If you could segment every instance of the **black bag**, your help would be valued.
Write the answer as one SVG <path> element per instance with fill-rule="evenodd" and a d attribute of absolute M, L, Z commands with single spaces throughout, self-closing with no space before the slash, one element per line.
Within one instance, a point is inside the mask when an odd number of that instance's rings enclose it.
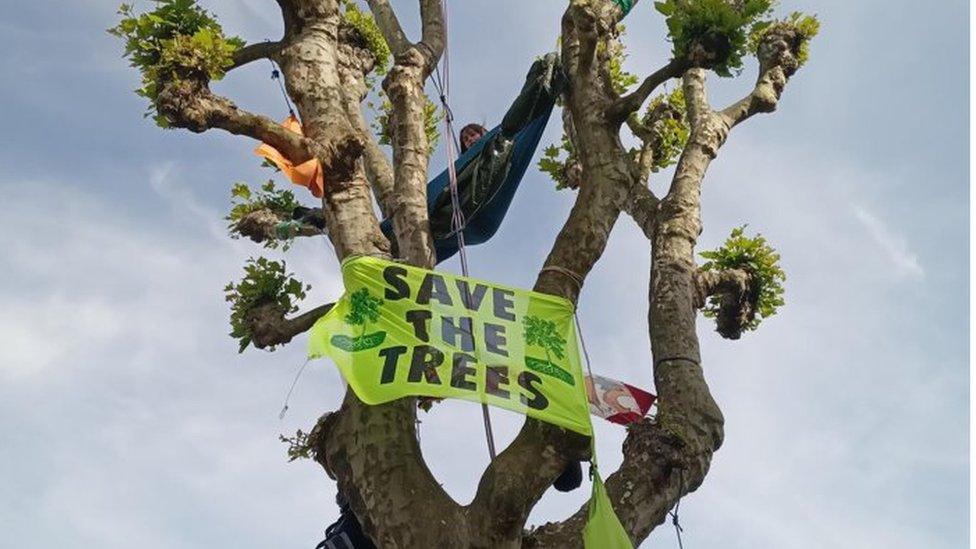
<path fill-rule="evenodd" d="M 336 501 L 340 509 L 340 518 L 325 530 L 325 539 L 317 545 L 315 549 L 376 549 L 376 547 L 362 531 L 361 525 L 353 513 L 345 499 L 341 494 L 337 494 Z"/>

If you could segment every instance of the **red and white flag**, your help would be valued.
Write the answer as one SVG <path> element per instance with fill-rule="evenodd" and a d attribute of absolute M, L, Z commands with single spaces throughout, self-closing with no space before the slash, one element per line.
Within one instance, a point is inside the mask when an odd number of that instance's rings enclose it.
<path fill-rule="evenodd" d="M 654 395 L 625 383 L 598 375 L 585 376 L 585 381 L 591 414 L 615 423 L 623 425 L 638 421 L 644 417 L 656 399 Z"/>

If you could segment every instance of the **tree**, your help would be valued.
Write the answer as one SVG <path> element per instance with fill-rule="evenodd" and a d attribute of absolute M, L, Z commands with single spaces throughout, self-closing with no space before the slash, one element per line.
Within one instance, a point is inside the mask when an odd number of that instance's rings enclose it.
<path fill-rule="evenodd" d="M 808 43 L 819 27 L 816 18 L 797 14 L 773 20 L 770 0 L 663 0 L 654 5 L 665 18 L 673 47 L 671 58 L 642 80 L 623 70 L 622 18 L 637 0 L 570 0 L 562 19 L 561 63 L 569 84 L 561 103 L 565 138 L 547 150 L 540 165 L 562 187 L 577 190 L 576 200 L 534 284 L 534 290 L 576 301 L 620 214 L 626 212 L 647 236 L 650 256 L 648 321 L 659 414 L 632 426 L 623 445 L 623 465 L 607 478 L 606 487 L 620 520 L 634 543 L 646 538 L 680 497 L 702 485 L 712 457 L 723 441 L 723 417 L 705 382 L 695 325 L 699 309 L 718 316 L 721 334 L 734 338 L 782 305 L 782 274 L 768 245 L 738 233 L 703 266 L 696 264 L 694 250 L 701 229 L 700 200 L 704 175 L 734 127 L 757 114 L 773 112 L 788 81 L 808 58 Z M 368 14 L 349 0 L 277 0 L 285 26 L 281 40 L 249 44 L 225 34 L 215 18 L 191 0 L 155 0 L 155 9 L 142 15 L 125 5 L 114 33 L 124 40 L 126 55 L 143 76 L 139 93 L 150 101 L 149 113 L 161 126 L 200 132 L 218 129 L 268 143 L 295 164 L 317 160 L 326 179 L 321 214 L 325 229 L 289 231 L 289 238 L 326 233 L 340 260 L 354 254 L 390 256 L 392 246 L 380 230 L 372 201 L 393 220 L 398 257 L 414 266 L 433 267 L 434 255 L 425 197 L 433 111 L 422 87 L 444 50 L 444 18 L 439 0 L 420 0 L 421 36 L 415 43 L 407 37 L 389 0 L 368 0 Z M 369 536 L 382 547 L 579 547 L 587 508 L 562 521 L 525 531 L 527 514 L 568 463 L 588 457 L 590 442 L 579 436 L 529 418 L 512 444 L 503 450 L 482 474 L 475 499 L 466 507 L 453 502 L 428 469 L 415 438 L 415 399 L 368 407 L 348 391 L 339 410 L 324 415 L 291 455 L 311 455 L 339 485 Z M 246 300 L 229 293 L 236 316 L 235 334 L 263 348 L 286 343 L 329 309 L 327 304 L 290 319 L 297 288 L 274 274 L 275 284 L 247 285 Z M 211 90 L 210 84 L 236 68 L 264 58 L 275 60 L 305 128 L 303 134 L 291 133 L 270 118 L 246 111 Z M 232 222 L 231 231 L 267 243 L 276 237 L 275 224 L 292 220 L 281 196 L 245 197 L 251 204 Z M 706 97 L 706 73 L 736 77 L 749 56 L 758 58 L 758 78 L 741 101 L 715 109 Z M 386 112 L 379 118 L 393 155 L 387 157 L 366 121 L 362 104 L 380 75 Z M 676 164 L 666 193 L 659 198 L 647 186 L 650 175 L 672 164 Z M 651 97 L 666 81 L 680 79 L 680 92 Z M 627 149 L 620 135 L 630 132 L 640 145 Z"/>

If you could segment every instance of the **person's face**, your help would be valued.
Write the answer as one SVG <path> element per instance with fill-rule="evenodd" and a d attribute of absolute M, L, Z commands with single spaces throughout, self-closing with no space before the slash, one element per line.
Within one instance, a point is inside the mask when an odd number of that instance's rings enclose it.
<path fill-rule="evenodd" d="M 465 150 L 472 146 L 486 134 L 485 130 L 476 128 L 465 128 L 460 135 L 460 139 Z"/>

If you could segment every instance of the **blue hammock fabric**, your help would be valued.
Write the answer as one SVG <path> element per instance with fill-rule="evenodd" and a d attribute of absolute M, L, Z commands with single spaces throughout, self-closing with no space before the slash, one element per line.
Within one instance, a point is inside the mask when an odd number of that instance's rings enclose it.
<path fill-rule="evenodd" d="M 532 120 L 514 136 L 509 167 L 506 177 L 491 197 L 465 220 L 463 233 L 465 245 L 476 245 L 486 242 L 497 232 L 510 206 L 521 181 L 534 156 L 551 114 L 554 104 L 551 100 L 547 102 L 541 114 Z M 496 126 L 463 154 L 455 162 L 456 173 L 460 173 L 476 158 L 501 130 L 501 126 Z M 427 190 L 428 212 L 432 213 L 438 199 L 449 185 L 449 175 L 446 169 L 428 183 Z M 456 233 L 452 233 L 434 241 L 438 264 L 458 253 L 458 245 Z M 392 220 L 386 218 L 380 227 L 389 238 L 393 238 Z"/>

